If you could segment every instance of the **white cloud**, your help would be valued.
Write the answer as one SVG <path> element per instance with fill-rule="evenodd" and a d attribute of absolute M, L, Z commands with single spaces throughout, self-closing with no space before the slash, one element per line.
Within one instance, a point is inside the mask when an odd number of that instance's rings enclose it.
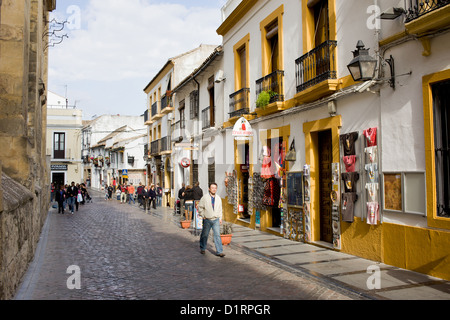
<path fill-rule="evenodd" d="M 182 4 L 153 4 L 143 0 L 91 0 L 81 12 L 82 29 L 76 30 L 70 30 L 69 37 L 60 45 L 51 48 L 50 59 L 49 76 L 56 82 L 69 79 L 73 81 L 117 81 L 138 78 L 150 80 L 169 58 L 190 50 L 202 44 L 221 44 L 221 38 L 216 34 L 216 30 L 220 24 L 220 10 L 216 8 L 188 8 Z M 142 87 L 146 84 L 144 80 Z"/>

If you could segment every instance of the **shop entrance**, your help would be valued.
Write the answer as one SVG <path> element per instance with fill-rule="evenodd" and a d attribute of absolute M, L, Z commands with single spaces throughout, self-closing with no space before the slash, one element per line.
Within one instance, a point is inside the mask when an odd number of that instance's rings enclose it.
<path fill-rule="evenodd" d="M 64 185 L 65 178 L 65 174 L 63 173 L 52 173 L 52 181 L 57 189 L 58 191 L 60 185 Z"/>
<path fill-rule="evenodd" d="M 320 205 L 320 240 L 331 243 L 332 239 L 331 198 L 330 199 L 331 189 L 331 182 L 332 146 L 332 139 L 331 130 L 327 130 L 318 132 L 319 158 L 319 183 Z"/>
<path fill-rule="evenodd" d="M 238 143 L 237 147 L 241 156 L 238 161 L 239 165 L 238 177 L 239 181 L 240 188 L 239 193 L 239 204 L 241 204 L 243 210 L 239 212 L 239 219 L 250 220 L 250 214 L 248 211 L 248 204 L 249 196 L 248 198 L 249 163 L 250 151 L 249 142 L 245 140 L 245 143 Z"/>

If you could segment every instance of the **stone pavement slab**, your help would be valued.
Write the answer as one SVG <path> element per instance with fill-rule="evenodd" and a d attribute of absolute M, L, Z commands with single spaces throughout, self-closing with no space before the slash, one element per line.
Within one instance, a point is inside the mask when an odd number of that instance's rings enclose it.
<path fill-rule="evenodd" d="M 416 300 L 427 300 L 431 299 L 450 300 L 450 281 L 448 281 L 412 271 L 403 269 L 310 244 L 300 243 L 278 237 L 278 236 L 236 225 L 234 228 L 236 236 L 233 236 L 232 245 L 251 251 L 279 264 L 310 275 L 322 280 L 354 291 L 369 299 Z M 377 269 L 380 281 L 380 288 L 370 289 L 374 284 L 371 277 L 374 273 L 368 271 L 369 267 Z"/>
<path fill-rule="evenodd" d="M 160 208 L 146 212 L 134 205 L 121 205 L 115 201 L 104 201 L 100 195 L 94 198 L 94 203 L 84 205 L 73 215 L 66 214 L 61 215 L 51 208 L 39 245 L 39 249 L 16 295 L 15 300 L 196 300 L 200 301 L 217 300 L 233 300 L 241 302 L 251 300 L 338 300 L 361 299 L 361 297 L 353 292 L 308 278 L 272 264 L 260 257 L 248 254 L 239 248 L 230 246 L 225 248 L 226 258 L 215 257 L 213 241 L 209 241 L 206 255 L 199 254 L 199 237 L 191 230 L 183 230 L 171 210 Z M 72 266 L 79 266 L 80 288 L 69 288 L 71 276 L 67 269 Z"/>

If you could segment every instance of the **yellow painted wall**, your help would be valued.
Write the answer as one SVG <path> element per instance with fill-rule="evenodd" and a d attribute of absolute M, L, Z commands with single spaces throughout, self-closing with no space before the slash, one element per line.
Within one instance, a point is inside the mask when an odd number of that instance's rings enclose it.
<path fill-rule="evenodd" d="M 445 279 L 450 281 L 450 232 L 444 230 L 428 229 L 394 224 L 386 223 L 376 226 L 368 225 L 356 217 L 354 223 L 341 222 L 341 233 L 342 252 L 406 269 Z"/>

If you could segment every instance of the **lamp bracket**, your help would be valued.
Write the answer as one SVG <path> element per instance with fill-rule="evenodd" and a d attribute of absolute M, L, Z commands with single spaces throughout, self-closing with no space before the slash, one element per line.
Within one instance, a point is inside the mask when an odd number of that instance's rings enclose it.
<path fill-rule="evenodd" d="M 387 64 L 388 62 L 390 69 L 391 77 L 389 81 L 390 86 L 395 90 L 395 63 L 394 59 L 392 55 L 390 55 L 390 58 L 386 59 L 384 59 Z"/>

